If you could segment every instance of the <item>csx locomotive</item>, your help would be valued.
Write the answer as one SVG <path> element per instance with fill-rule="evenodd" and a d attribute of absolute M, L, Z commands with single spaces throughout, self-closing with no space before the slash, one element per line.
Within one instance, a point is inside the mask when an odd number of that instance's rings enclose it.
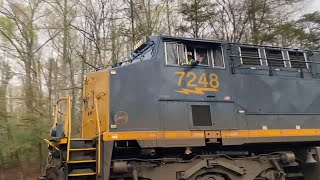
<path fill-rule="evenodd" d="M 84 81 L 81 138 L 75 139 L 71 138 L 71 120 L 70 98 L 66 97 L 58 101 L 50 140 L 46 140 L 49 145 L 48 164 L 41 179 L 56 179 L 60 176 L 64 179 L 96 179 L 195 180 L 320 180 L 320 52 L 316 51 L 233 43 L 221 41 L 162 36 L 153 36 L 148 38 L 132 52 L 132 57 L 129 61 L 118 63 L 107 69 L 87 74 Z M 197 61 L 190 66 L 189 60 Z"/>

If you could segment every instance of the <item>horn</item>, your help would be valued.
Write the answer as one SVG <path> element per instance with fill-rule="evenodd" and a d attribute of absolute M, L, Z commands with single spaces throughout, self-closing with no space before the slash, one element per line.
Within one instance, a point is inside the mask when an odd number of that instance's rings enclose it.
<path fill-rule="evenodd" d="M 307 152 L 307 154 L 305 162 L 306 163 L 308 164 L 317 163 L 317 162 L 314 158 L 312 154 L 309 152 Z"/>

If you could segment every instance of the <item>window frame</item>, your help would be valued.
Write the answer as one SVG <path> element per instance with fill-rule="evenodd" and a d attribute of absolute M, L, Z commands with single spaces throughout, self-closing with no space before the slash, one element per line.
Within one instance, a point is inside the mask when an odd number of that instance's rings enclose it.
<path fill-rule="evenodd" d="M 226 67 L 225 66 L 225 62 L 224 51 L 222 46 L 219 46 L 221 50 L 221 55 L 223 64 L 223 68 L 222 66 L 215 66 L 215 60 L 213 55 L 213 51 L 212 47 L 210 51 L 212 52 L 211 53 L 212 65 L 213 68 L 220 69 L 225 69 Z"/>
<path fill-rule="evenodd" d="M 211 50 L 213 49 L 208 49 L 202 48 L 204 49 L 206 50 L 207 58 L 207 64 L 200 64 L 199 62 L 198 66 L 209 67 L 210 67 L 210 63 L 209 60 L 210 62 L 209 57 L 208 50 L 212 51 Z M 197 48 L 195 48 L 194 49 L 194 56 L 196 61 L 197 57 L 197 51 L 196 50 Z M 199 48 L 197 49 L 202 49 L 200 48 Z"/>
<path fill-rule="evenodd" d="M 260 62 L 260 66 L 263 66 L 261 52 L 260 54 L 260 49 L 258 47 L 258 53 Z"/>
<path fill-rule="evenodd" d="M 241 46 L 239 46 L 238 48 L 239 50 L 240 62 L 243 66 L 243 62 L 242 55 Z"/>
<path fill-rule="evenodd" d="M 187 59 L 187 48 L 184 44 L 180 43 L 181 44 L 177 43 L 175 44 L 177 44 L 177 48 L 178 60 L 178 64 L 177 65 L 181 66 L 181 63 L 179 49 L 179 45 L 183 45 L 184 47 L 184 53 L 185 57 L 184 57 L 186 61 Z"/>
<path fill-rule="evenodd" d="M 284 51 L 285 50 L 281 50 L 282 52 L 282 58 L 284 61 L 283 60 L 284 64 L 284 67 L 287 68 L 288 68 L 287 65 L 287 61 L 290 69 L 291 68 L 292 68 L 291 64 L 288 50 Z M 285 56 L 284 52 L 288 53 L 287 54 L 287 58 L 285 58 L 284 54 Z"/>
<path fill-rule="evenodd" d="M 129 64 L 141 62 L 143 61 L 152 59 L 154 56 L 154 50 L 155 44 L 153 44 L 151 45 L 145 49 L 142 53 L 135 57 L 130 61 L 132 62 L 127 64 Z M 144 57 L 151 49 L 152 53 L 151 51 L 151 57 L 148 59 L 143 60 L 143 58 L 141 61 L 141 57 L 145 58 Z"/>
<path fill-rule="evenodd" d="M 266 48 L 263 48 L 264 56 L 264 60 L 266 64 L 267 68 L 269 65 L 266 52 Z"/>
<path fill-rule="evenodd" d="M 175 65 L 180 65 L 179 58 L 178 47 L 178 43 L 176 42 L 171 41 L 173 42 L 164 42 L 165 57 L 166 65 Z M 175 44 L 176 46 L 176 51 L 178 59 L 177 58 L 178 62 L 177 64 L 173 63 L 173 64 L 172 63 L 168 63 L 168 55 L 167 48 L 167 44 Z"/>
<path fill-rule="evenodd" d="M 309 65 L 307 57 L 307 53 L 305 52 L 301 52 L 304 54 L 304 58 L 306 65 L 307 69 L 311 68 L 309 66 Z"/>
<path fill-rule="evenodd" d="M 181 60 L 179 50 L 179 45 L 183 45 L 184 47 L 184 55 L 185 57 L 183 58 L 187 59 L 187 48 L 185 44 L 184 46 L 184 44 L 172 41 L 168 42 L 164 42 L 165 59 L 166 65 L 179 66 L 181 66 Z M 168 57 L 167 48 L 167 44 L 175 44 L 176 46 L 177 59 L 177 63 L 168 63 Z"/>
<path fill-rule="evenodd" d="M 163 42 L 164 46 L 165 66 L 184 67 L 193 67 L 189 65 L 181 65 L 181 59 L 179 51 L 179 44 L 182 44 L 184 47 L 185 53 L 184 53 L 186 60 L 187 58 L 187 52 L 188 47 L 186 44 L 173 41 L 166 41 L 168 42 Z M 219 49 L 220 47 L 222 59 L 223 65 L 224 66 L 215 66 L 214 63 L 215 62 L 213 54 L 213 49 L 215 48 L 204 48 L 207 52 L 208 59 L 208 63 L 206 64 L 198 64 L 198 66 L 196 67 L 202 68 L 206 68 L 206 69 L 210 68 L 221 69 L 226 69 L 226 67 L 225 56 L 223 47 L 220 43 Z M 168 63 L 168 51 L 167 45 L 169 44 L 176 44 L 176 50 L 178 61 L 178 63 Z M 194 56 L 195 60 L 197 58 L 197 54 L 196 47 L 192 47 L 193 49 Z"/>

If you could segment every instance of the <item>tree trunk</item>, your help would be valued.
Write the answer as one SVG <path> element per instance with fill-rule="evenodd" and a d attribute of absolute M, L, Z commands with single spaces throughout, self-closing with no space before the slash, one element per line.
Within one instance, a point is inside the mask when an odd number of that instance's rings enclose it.
<path fill-rule="evenodd" d="M 170 17 L 170 13 L 169 0 L 166 0 L 166 11 L 167 21 L 168 35 L 171 36 L 171 28 Z"/>
<path fill-rule="evenodd" d="M 135 27 L 134 22 L 135 24 L 134 17 L 134 5 L 133 0 L 130 0 L 130 14 L 131 24 L 132 40 L 132 51 L 133 49 L 133 48 L 136 42 L 135 33 Z"/>
<path fill-rule="evenodd" d="M 67 5 L 67 0 L 64 0 L 63 13 L 63 48 L 62 55 L 63 60 L 62 64 L 63 80 L 64 86 L 65 84 L 66 86 L 68 77 L 66 72 L 67 72 L 68 54 L 67 54 L 68 49 L 67 44 L 68 46 L 68 31 L 69 27 L 67 19 L 68 14 Z"/>
<path fill-rule="evenodd" d="M 48 111 L 50 114 L 50 116 L 53 112 L 52 111 L 52 79 L 53 67 L 53 63 L 54 59 L 50 58 L 49 61 L 48 76 L 48 82 L 47 86 L 48 90 Z"/>
<path fill-rule="evenodd" d="M 25 70 L 26 74 L 25 85 L 25 96 L 26 112 L 28 113 L 32 113 L 33 111 L 33 90 L 31 70 L 32 66 L 31 68 L 32 57 L 31 54 L 29 54 L 25 61 Z"/>
<path fill-rule="evenodd" d="M 197 17 L 198 19 L 198 10 L 199 12 L 198 4 L 197 0 L 195 0 L 195 15 L 196 19 L 195 19 L 194 36 L 195 38 L 199 38 L 199 23 Z"/>

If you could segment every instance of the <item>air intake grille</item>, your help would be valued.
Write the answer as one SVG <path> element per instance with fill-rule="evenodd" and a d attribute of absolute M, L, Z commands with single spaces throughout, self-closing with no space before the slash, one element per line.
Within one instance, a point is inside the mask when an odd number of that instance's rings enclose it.
<path fill-rule="evenodd" d="M 210 110 L 210 106 L 206 105 L 192 105 L 191 107 L 192 111 L 192 115 L 193 123 L 194 126 L 212 126 L 211 115 Z"/>
<path fill-rule="evenodd" d="M 261 64 L 260 61 L 259 49 L 255 48 L 253 48 L 241 47 L 241 53 L 242 63 L 245 65 L 259 65 Z"/>
<path fill-rule="evenodd" d="M 301 68 L 307 68 L 305 61 L 304 53 L 302 52 L 295 52 L 289 51 L 289 55 L 291 63 L 291 67 L 294 68 L 300 68 L 301 65 Z"/>
<path fill-rule="evenodd" d="M 285 67 L 283 59 L 282 52 L 281 50 L 268 50 L 267 52 L 268 64 L 269 66 L 276 67 Z"/>

